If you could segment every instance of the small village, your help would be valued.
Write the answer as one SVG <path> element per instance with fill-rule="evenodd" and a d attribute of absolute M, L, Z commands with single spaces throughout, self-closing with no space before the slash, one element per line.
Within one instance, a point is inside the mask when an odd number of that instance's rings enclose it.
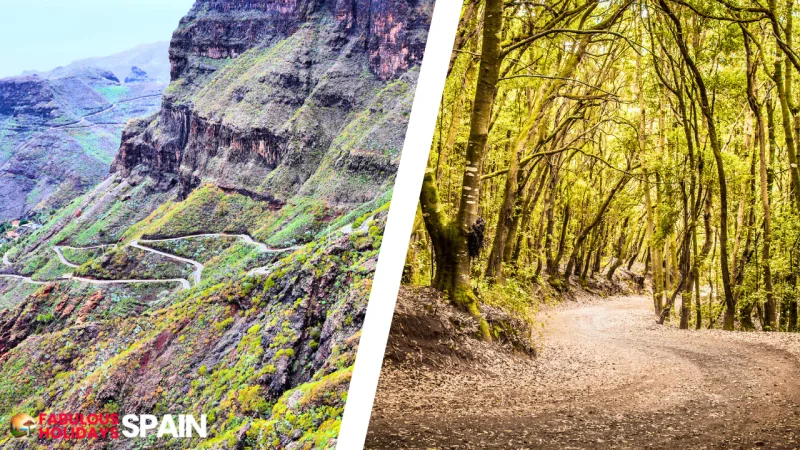
<path fill-rule="evenodd" d="M 40 228 L 41 228 L 41 225 L 33 221 L 26 219 L 17 219 L 5 222 L 0 224 L 0 244 L 10 244 Z"/>

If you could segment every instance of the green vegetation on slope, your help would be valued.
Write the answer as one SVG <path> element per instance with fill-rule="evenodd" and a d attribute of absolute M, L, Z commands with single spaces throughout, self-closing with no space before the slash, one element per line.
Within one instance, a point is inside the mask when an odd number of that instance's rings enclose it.
<path fill-rule="evenodd" d="M 142 280 L 157 279 L 189 279 L 194 270 L 192 265 L 173 260 L 157 254 L 136 248 L 126 246 L 108 251 L 105 255 L 83 265 L 75 270 L 74 275 L 109 280 L 138 279 Z"/>
<path fill-rule="evenodd" d="M 219 256 L 242 239 L 231 236 L 209 236 L 207 237 L 195 237 L 177 240 L 154 242 L 147 242 L 145 246 L 167 253 L 179 256 L 200 262 L 205 263 Z"/>
<path fill-rule="evenodd" d="M 44 288 L 25 306 L 34 318 L 29 336 L 6 354 L 7 362 L 0 369 L 0 414 L 5 417 L 21 408 L 45 412 L 80 407 L 99 411 L 147 409 L 157 414 L 179 409 L 196 414 L 208 414 L 214 442 L 230 442 L 245 425 L 251 430 L 246 433 L 246 445 L 269 446 L 277 440 L 285 445 L 296 433 L 304 448 L 326 447 L 335 438 L 342 413 L 360 325 L 364 315 L 386 211 L 369 212 L 378 219 L 372 232 L 357 232 L 330 240 L 322 239 L 279 259 L 268 276 L 239 276 L 219 283 L 184 292 L 157 310 L 109 295 L 108 291 L 74 283 Z M 191 381 L 188 393 L 169 378 L 161 378 L 160 373 L 172 373 Z M 62 343 L 55 354 L 42 351 L 45 338 Z M 186 441 L 161 442 L 162 448 L 185 448 Z M 81 322 L 95 323 L 91 328 L 69 326 Z M 256 431 L 274 429 L 272 435 Z M 16 317 L 20 311 L 11 311 L 8 317 Z M 52 380 L 43 384 L 32 380 Z"/>

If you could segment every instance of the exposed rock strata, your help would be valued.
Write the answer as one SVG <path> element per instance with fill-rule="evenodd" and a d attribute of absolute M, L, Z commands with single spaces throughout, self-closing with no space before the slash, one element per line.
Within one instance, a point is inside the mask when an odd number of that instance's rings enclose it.
<path fill-rule="evenodd" d="M 372 194 L 395 170 L 403 135 L 394 131 L 405 127 L 406 119 L 398 112 L 408 106 L 393 104 L 391 98 L 379 105 L 372 104 L 378 92 L 397 80 L 413 84 L 417 72 L 407 72 L 421 61 L 429 19 L 431 3 L 402 0 L 378 1 L 237 1 L 199 0 L 174 34 L 170 51 L 173 81 L 157 118 L 146 124 L 139 122 L 124 132 L 123 144 L 111 170 L 126 175 L 139 170 L 179 183 L 183 197 L 204 182 L 270 196 L 284 203 L 301 189 L 305 183 L 329 163 L 339 162 L 333 169 L 360 175 L 377 169 L 385 175 L 365 189 Z M 365 138 L 344 148 L 336 140 L 364 109 L 383 108 L 384 123 L 376 123 L 373 130 L 357 130 Z M 331 196 L 340 199 L 348 197 L 340 191 Z M 353 203 L 366 200 L 355 193 Z"/>

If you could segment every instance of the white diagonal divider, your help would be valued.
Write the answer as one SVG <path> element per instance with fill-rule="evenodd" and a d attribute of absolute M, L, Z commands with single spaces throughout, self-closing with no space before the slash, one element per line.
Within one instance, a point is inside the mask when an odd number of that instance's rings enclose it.
<path fill-rule="evenodd" d="M 462 5 L 461 0 L 438 0 L 435 5 L 402 154 L 393 194 L 392 201 L 363 328 L 337 446 L 337 450 L 355 450 L 363 448 L 397 297 L 402 273 L 434 130 Z"/>

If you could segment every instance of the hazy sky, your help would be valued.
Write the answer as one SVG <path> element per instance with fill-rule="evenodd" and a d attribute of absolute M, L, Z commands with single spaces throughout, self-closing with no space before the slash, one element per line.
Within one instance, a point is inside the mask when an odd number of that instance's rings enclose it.
<path fill-rule="evenodd" d="M 0 77 L 18 75 L 25 70 L 49 70 L 82 58 L 105 56 L 131 48 L 141 44 L 169 40 L 181 17 L 189 11 L 195 0 L 0 0 Z"/>

